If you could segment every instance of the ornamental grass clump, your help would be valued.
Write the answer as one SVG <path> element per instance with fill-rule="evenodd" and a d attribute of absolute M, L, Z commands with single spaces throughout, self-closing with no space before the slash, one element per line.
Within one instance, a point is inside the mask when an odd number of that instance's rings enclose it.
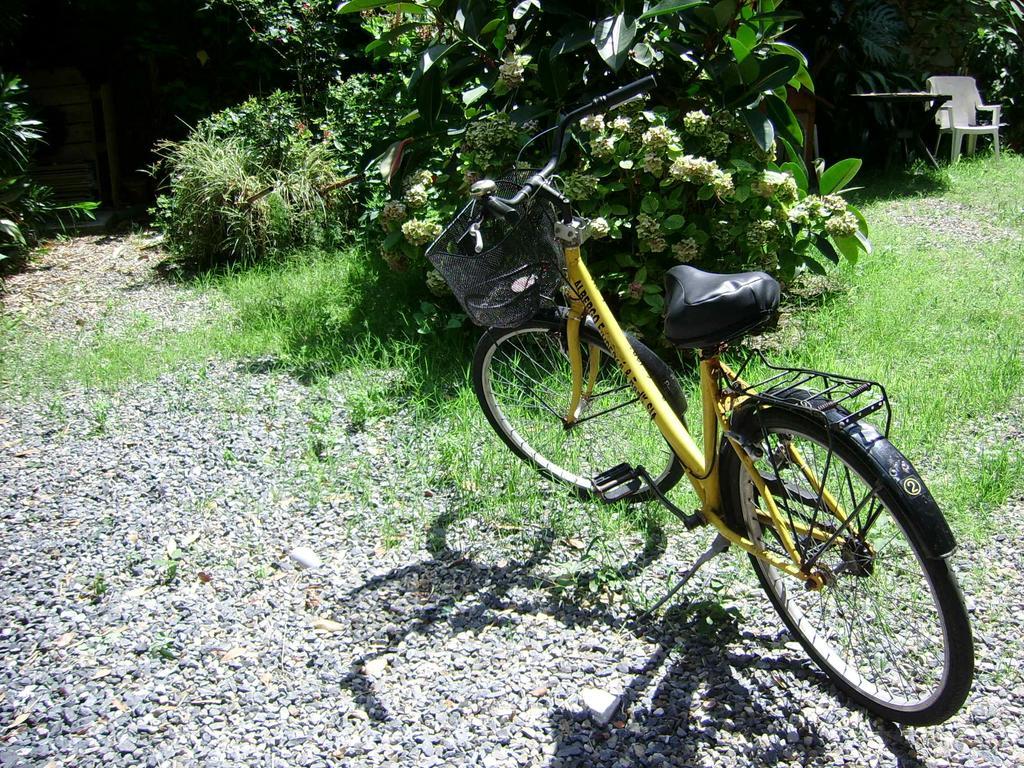
<path fill-rule="evenodd" d="M 167 192 L 158 199 L 156 213 L 170 250 L 179 262 L 201 268 L 228 262 L 256 262 L 276 250 L 318 243 L 328 235 L 340 180 L 330 149 L 325 144 L 310 142 L 290 144 L 287 163 L 279 167 L 268 164 L 242 137 L 220 137 L 209 126 L 201 126 L 182 142 L 162 142 L 157 148 L 160 169 L 166 174 Z"/>

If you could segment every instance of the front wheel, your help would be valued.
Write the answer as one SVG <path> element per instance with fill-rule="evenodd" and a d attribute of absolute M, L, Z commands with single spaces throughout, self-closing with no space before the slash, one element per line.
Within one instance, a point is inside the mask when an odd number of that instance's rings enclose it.
<path fill-rule="evenodd" d="M 748 453 L 758 456 L 753 464 L 769 488 L 802 561 L 823 577 L 824 585 L 815 590 L 760 559 L 750 556 L 760 582 L 787 627 L 837 686 L 870 711 L 886 719 L 914 726 L 942 723 L 960 709 L 969 691 L 973 674 L 973 646 L 968 618 L 957 582 L 947 559 L 935 555 L 924 536 L 919 512 L 888 480 L 875 455 L 910 464 L 872 428 L 856 425 L 827 427 L 815 418 L 791 409 L 766 407 L 738 415 L 733 426 L 749 443 Z M 749 473 L 729 443 L 723 442 L 719 464 L 724 510 L 728 523 L 768 550 L 786 556 L 780 532 L 773 527 Z M 836 515 L 822 496 L 830 497 L 843 513 Z"/>
<path fill-rule="evenodd" d="M 474 390 L 491 426 L 513 452 L 551 478 L 569 485 L 584 499 L 594 494 L 594 477 L 623 462 L 644 467 L 663 494 L 683 477 L 683 467 L 640 402 L 597 331 L 587 324 L 580 329 L 584 377 L 584 396 L 573 424 L 566 423 L 572 388 L 572 375 L 567 349 L 565 319 L 537 319 L 515 329 L 488 329 L 476 349 L 473 368 Z M 686 406 L 676 383 L 664 379 L 656 383 L 680 417 Z M 653 491 L 645 487 L 628 497 L 629 502 L 651 499 Z M 637 341 L 631 340 L 641 357 L 654 355 Z"/>

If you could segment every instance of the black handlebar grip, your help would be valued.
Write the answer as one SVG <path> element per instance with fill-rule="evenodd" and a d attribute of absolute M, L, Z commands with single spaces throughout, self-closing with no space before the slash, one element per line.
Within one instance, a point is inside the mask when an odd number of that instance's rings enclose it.
<path fill-rule="evenodd" d="M 622 104 L 639 95 L 653 90 L 657 84 L 654 75 L 649 75 L 624 86 L 594 100 L 595 106 L 610 110 Z"/>
<path fill-rule="evenodd" d="M 486 208 L 491 212 L 499 216 L 510 224 L 517 224 L 520 218 L 520 214 L 517 209 L 507 204 L 500 199 L 492 195 L 484 198 L 483 202 Z"/>

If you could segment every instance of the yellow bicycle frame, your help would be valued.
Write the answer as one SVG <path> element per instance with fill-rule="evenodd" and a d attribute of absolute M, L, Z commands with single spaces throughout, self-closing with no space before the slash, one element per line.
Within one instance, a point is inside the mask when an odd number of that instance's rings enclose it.
<path fill-rule="evenodd" d="M 703 419 L 703 453 L 697 445 L 680 418 L 669 405 L 637 356 L 582 260 L 579 246 L 566 246 L 564 250 L 567 275 L 571 289 L 567 332 L 568 352 L 573 378 L 573 390 L 566 419 L 569 424 L 577 419 L 584 394 L 584 375 L 580 336 L 581 322 L 589 315 L 646 409 L 684 467 L 687 477 L 701 501 L 700 515 L 733 544 L 789 574 L 804 580 L 813 588 L 821 585 L 821 576 L 801 570 L 799 554 L 790 532 L 792 526 L 783 517 L 763 479 L 744 448 L 728 434 L 728 414 L 747 398 L 725 392 L 720 384 L 724 375 L 735 379 L 730 370 L 715 356 L 702 358 L 700 365 L 700 385 Z M 774 553 L 732 530 L 723 519 L 718 463 L 715 458 L 722 429 L 754 482 L 765 507 L 761 512 L 777 532 L 789 559 Z M 841 521 L 847 517 L 830 493 L 824 492 L 822 503 Z M 587 378 L 591 390 L 596 376 L 597 356 L 591 354 Z M 808 531 L 807 526 L 797 526 L 796 531 L 821 539 L 828 536 L 824 529 Z M 820 483 L 811 475 L 807 480 L 821 493 Z M 811 472 L 797 457 L 803 473 Z"/>

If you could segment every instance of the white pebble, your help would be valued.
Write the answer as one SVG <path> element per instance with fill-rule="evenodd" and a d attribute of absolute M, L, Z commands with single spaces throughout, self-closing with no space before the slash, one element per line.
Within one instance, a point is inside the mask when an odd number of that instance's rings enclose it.
<path fill-rule="evenodd" d="M 597 724 L 602 726 L 610 722 L 621 702 L 621 697 L 599 689 L 591 688 L 583 688 L 580 695 L 582 702 L 589 710 L 592 718 Z"/>
<path fill-rule="evenodd" d="M 314 569 L 319 567 L 322 562 L 320 557 L 311 549 L 307 547 L 296 547 L 289 552 L 289 557 L 297 563 L 301 567 L 305 569 Z"/>

